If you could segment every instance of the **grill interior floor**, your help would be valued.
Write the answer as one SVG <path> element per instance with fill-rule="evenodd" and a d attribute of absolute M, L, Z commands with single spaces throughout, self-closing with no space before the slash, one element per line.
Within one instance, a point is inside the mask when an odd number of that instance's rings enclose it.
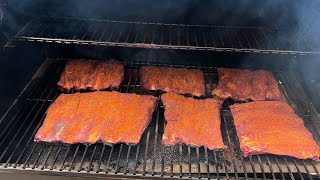
<path fill-rule="evenodd" d="M 0 169 L 9 170 L 13 168 L 29 170 L 34 169 L 38 171 L 44 170 L 49 171 L 67 171 L 74 172 L 107 173 L 113 175 L 128 175 L 145 176 L 152 175 L 156 177 L 197 178 L 265 178 L 281 179 L 296 178 L 300 179 L 307 178 L 319 178 L 320 163 L 309 160 L 301 160 L 285 156 L 265 155 L 243 156 L 240 150 L 233 119 L 227 106 L 236 102 L 227 99 L 221 110 L 221 129 L 224 142 L 228 149 L 214 151 L 201 147 L 193 147 L 182 144 L 171 147 L 164 147 L 161 143 L 165 125 L 163 106 L 159 100 L 151 122 L 138 145 L 131 145 L 121 144 L 111 145 L 95 144 L 91 145 L 79 144 L 75 145 L 39 143 L 33 141 L 35 133 L 42 124 L 47 109 L 57 96 L 61 93 L 56 86 L 66 60 L 49 60 L 45 62 L 51 62 L 48 68 L 41 68 L 15 103 L 0 120 Z M 288 101 L 305 121 L 306 126 L 315 135 L 315 139 L 319 142 L 316 129 L 312 123 L 313 115 L 311 109 L 302 109 L 309 106 L 298 103 L 300 99 L 305 104 L 309 103 L 307 99 L 299 98 L 297 94 L 301 95 L 299 88 L 287 85 L 289 81 L 285 72 L 276 72 L 275 74 L 282 90 Z M 120 88 L 115 90 L 125 93 L 150 94 L 159 97 L 161 93 L 142 90 L 139 84 L 138 69 L 145 64 L 128 62 L 125 79 Z M 200 66 L 186 66 L 190 68 L 198 68 L 204 71 L 206 80 L 207 97 L 211 97 L 210 92 L 217 84 L 217 78 L 216 68 Z M 170 66 L 164 64 L 160 66 Z"/>

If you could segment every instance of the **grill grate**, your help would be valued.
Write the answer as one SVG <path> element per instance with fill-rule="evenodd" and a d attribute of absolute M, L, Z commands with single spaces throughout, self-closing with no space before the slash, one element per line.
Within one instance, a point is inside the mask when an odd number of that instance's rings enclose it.
<path fill-rule="evenodd" d="M 291 178 L 304 179 L 320 178 L 319 172 L 320 168 L 319 162 L 295 159 L 290 157 L 269 155 L 258 155 L 243 157 L 240 150 L 232 117 L 227 107 L 232 101 L 225 102 L 221 112 L 221 128 L 224 142 L 229 148 L 223 151 L 213 151 L 206 148 L 193 147 L 182 144 L 171 147 L 165 147 L 161 145 L 161 141 L 165 124 L 163 114 L 163 107 L 161 102 L 158 103 L 151 122 L 138 145 L 117 144 L 112 146 L 100 144 L 87 145 L 81 144 L 72 145 L 43 143 L 33 142 L 34 135 L 43 122 L 47 108 L 60 93 L 56 86 L 65 63 L 64 59 L 53 62 L 41 77 L 33 78 L 28 88 L 0 121 L 1 126 L 0 153 L 0 169 L 5 170 L 12 170 L 13 168 L 21 170 L 33 170 L 51 173 L 60 171 L 74 173 L 78 172 L 105 176 L 114 175 L 135 177 L 140 176 L 152 177 L 195 178 L 209 179 L 214 178 L 259 178 L 286 179 Z M 141 89 L 139 83 L 138 70 L 141 64 L 129 63 L 126 72 L 125 80 L 118 91 L 125 93 L 150 94 L 159 96 L 159 92 L 149 92 Z M 210 90 L 216 85 L 217 81 L 216 69 L 212 67 L 194 66 L 205 71 L 206 85 Z M 281 88 L 290 88 L 285 82 L 285 72 L 279 72 L 276 77 L 283 77 Z M 306 126 L 312 126 L 307 123 L 310 116 L 304 116 L 302 108 L 296 110 L 306 121 Z M 292 93 L 285 91 L 286 96 L 291 97 Z M 294 106 L 294 101 L 289 101 Z"/>
<path fill-rule="evenodd" d="M 255 27 L 243 27 L 221 26 L 173 24 L 117 21 L 67 18 L 36 18 L 27 23 L 13 38 L 17 40 L 70 44 L 85 44 L 107 46 L 114 46 L 144 48 L 169 49 L 194 50 L 228 52 L 268 53 L 285 54 L 295 54 L 304 55 L 309 54 L 314 55 L 320 53 L 317 45 L 313 43 L 315 38 L 314 36 L 303 35 L 298 38 L 294 35 L 288 33 L 288 29 Z"/>

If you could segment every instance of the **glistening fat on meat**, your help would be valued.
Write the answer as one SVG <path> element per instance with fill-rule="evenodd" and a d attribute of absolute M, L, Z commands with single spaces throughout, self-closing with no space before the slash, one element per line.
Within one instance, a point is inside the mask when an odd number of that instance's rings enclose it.
<path fill-rule="evenodd" d="M 232 105 L 230 108 L 233 116 L 238 138 L 239 138 L 241 150 L 245 156 L 256 154 L 261 154 L 268 153 L 278 155 L 285 155 L 295 157 L 301 159 L 310 159 L 319 160 L 320 149 L 312 135 L 305 127 L 302 119 L 297 116 L 294 111 L 286 102 L 278 101 L 261 101 L 257 102 L 252 102 Z"/>
<path fill-rule="evenodd" d="M 137 144 L 140 140 L 142 134 L 150 122 L 156 102 L 156 97 L 150 96 L 144 96 L 133 94 L 124 94 L 116 92 L 94 92 L 90 93 L 86 93 L 64 94 L 60 95 L 49 108 L 48 112 L 43 124 L 36 134 L 35 139 L 37 141 L 54 142 L 62 142 L 71 144 L 80 143 L 88 143 L 90 144 L 98 142 L 109 143 L 124 143 Z"/>
<path fill-rule="evenodd" d="M 222 103 L 222 101 L 215 99 L 205 99 L 199 100 L 191 98 L 187 98 L 181 95 L 174 93 L 167 93 L 160 96 L 164 104 L 165 112 L 165 119 L 167 123 L 163 137 L 162 143 L 167 146 L 174 145 L 178 143 L 183 143 L 200 147 L 200 146 L 204 146 L 210 149 L 216 149 L 225 148 L 222 138 L 220 127 L 220 110 Z"/>
<path fill-rule="evenodd" d="M 174 92 L 182 94 L 187 94 L 197 96 L 205 96 L 205 84 L 204 75 L 202 71 L 197 69 L 177 68 L 167 67 L 163 67 L 147 66 L 141 68 L 140 71 L 141 80 L 140 81 L 143 88 L 149 90 L 161 90 L 167 92 Z"/>

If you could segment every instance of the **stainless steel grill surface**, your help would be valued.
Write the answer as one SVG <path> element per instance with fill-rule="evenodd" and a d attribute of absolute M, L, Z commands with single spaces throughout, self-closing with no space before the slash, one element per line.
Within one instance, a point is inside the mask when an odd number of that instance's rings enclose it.
<path fill-rule="evenodd" d="M 318 46 L 313 46 L 314 36 L 305 35 L 298 40 L 296 37 L 290 37 L 285 28 L 243 27 L 221 26 L 199 25 L 171 24 L 155 23 L 116 21 L 108 20 L 80 19 L 68 18 L 35 18 L 30 21 L 15 35 L 14 40 L 32 41 L 71 44 L 79 44 L 109 46 L 134 47 L 144 48 L 167 49 L 194 50 L 210 51 L 229 52 L 246 52 L 261 53 L 311 55 L 320 54 L 320 49 L 314 48 Z"/>
<path fill-rule="evenodd" d="M 171 147 L 165 147 L 160 144 L 164 130 L 165 123 L 163 115 L 164 109 L 159 100 L 151 122 L 143 135 L 141 142 L 137 146 L 122 144 L 111 145 L 95 144 L 91 145 L 79 144 L 75 145 L 40 143 L 34 142 L 34 136 L 44 119 L 46 111 L 55 98 L 61 93 L 56 86 L 66 60 L 49 60 L 45 62 L 51 62 L 48 68 L 43 65 L 36 74 L 19 97 L 0 120 L 0 171 L 8 171 L 16 169 L 23 170 L 36 170 L 36 172 L 51 173 L 62 171 L 74 174 L 84 173 L 89 176 L 108 176 L 113 175 L 131 177 L 139 177 L 146 176 L 150 177 L 195 178 L 201 178 L 205 179 L 214 178 L 272 178 L 281 179 L 296 178 L 300 179 L 307 178 L 320 178 L 319 172 L 320 168 L 319 162 L 308 160 L 300 160 L 285 156 L 265 155 L 255 155 L 244 158 L 240 151 L 232 116 L 227 106 L 235 102 L 231 101 L 225 102 L 221 111 L 221 117 L 222 123 L 221 128 L 224 142 L 229 148 L 225 150 L 212 151 L 202 147 L 192 147 L 181 144 Z M 275 72 L 276 77 L 287 99 L 299 115 L 304 119 L 306 126 L 314 135 L 319 143 L 319 135 L 317 131 L 319 127 L 317 114 L 304 94 L 297 80 L 287 72 Z M 139 85 L 138 68 L 147 64 L 129 62 L 126 68 L 125 79 L 118 91 L 125 93 L 150 94 L 159 97 L 160 92 L 150 92 L 142 90 Z M 208 98 L 212 89 L 217 83 L 217 77 L 216 68 L 205 66 L 191 66 L 175 65 L 174 67 L 198 68 L 205 72 L 207 94 Z M 159 66 L 170 66 L 165 64 L 155 64 Z"/>

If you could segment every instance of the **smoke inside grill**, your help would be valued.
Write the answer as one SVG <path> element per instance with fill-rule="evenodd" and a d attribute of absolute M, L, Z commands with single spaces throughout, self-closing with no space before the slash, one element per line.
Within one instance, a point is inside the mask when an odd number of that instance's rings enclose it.
<path fill-rule="evenodd" d="M 15 103 L 0 120 L 0 169 L 30 169 L 50 171 L 82 172 L 115 175 L 126 175 L 185 178 L 254 178 L 280 178 L 284 179 L 291 178 L 319 178 L 320 163 L 309 160 L 300 160 L 285 156 L 263 155 L 255 155 L 244 158 L 240 151 L 232 116 L 227 106 L 235 102 L 229 101 L 224 103 L 221 113 L 221 127 L 224 142 L 229 148 L 224 151 L 212 151 L 205 148 L 193 147 L 181 144 L 171 147 L 165 147 L 161 145 L 161 141 L 165 124 L 162 105 L 159 101 L 151 122 L 143 136 L 141 141 L 137 146 L 118 144 L 112 146 L 100 144 L 86 145 L 81 144 L 73 145 L 42 143 L 33 142 L 34 135 L 43 122 L 47 108 L 60 93 L 56 86 L 66 60 L 55 60 L 46 71 L 41 68 Z M 305 121 L 306 125 L 313 133 L 317 135 L 316 125 L 312 124 L 314 115 L 307 102 L 303 97 L 298 86 L 289 85 L 292 80 L 285 72 L 274 73 L 279 80 L 282 89 L 287 98 L 296 111 Z M 125 79 L 118 91 L 125 93 L 149 94 L 159 96 L 159 92 L 150 92 L 140 89 L 138 71 L 139 67 L 151 64 L 129 63 L 126 72 Z M 198 68 L 205 72 L 207 94 L 209 98 L 211 90 L 217 83 L 216 69 L 212 67 L 196 66 L 179 66 L 174 67 Z M 167 64 L 161 64 L 161 66 L 172 66 Z M 319 141 L 318 136 L 314 137 Z"/>

